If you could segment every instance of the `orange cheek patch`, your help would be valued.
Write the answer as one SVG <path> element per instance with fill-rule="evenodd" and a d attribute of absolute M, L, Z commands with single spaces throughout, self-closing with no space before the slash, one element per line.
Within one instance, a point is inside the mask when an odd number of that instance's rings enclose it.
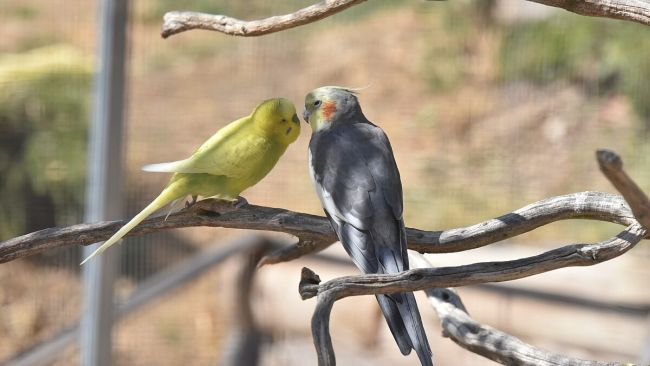
<path fill-rule="evenodd" d="M 326 120 L 329 120 L 332 115 L 336 112 L 336 106 L 334 102 L 325 102 L 322 107 L 322 111 L 323 115 Z"/>

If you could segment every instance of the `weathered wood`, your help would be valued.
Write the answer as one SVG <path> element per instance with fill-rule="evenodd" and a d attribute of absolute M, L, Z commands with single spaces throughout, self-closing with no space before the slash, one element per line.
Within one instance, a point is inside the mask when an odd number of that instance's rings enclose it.
<path fill-rule="evenodd" d="M 135 236 L 174 228 L 193 227 L 199 226 L 233 228 L 250 229 L 283 232 L 298 236 L 305 242 L 307 248 L 313 242 L 335 242 L 335 237 L 327 221 L 322 217 L 306 214 L 300 214 L 282 209 L 250 205 L 246 205 L 238 209 L 234 207 L 229 203 L 212 199 L 200 201 L 188 208 L 172 214 L 165 220 L 164 215 L 146 219 L 125 236 Z M 107 239 L 128 220 L 89 224 L 80 224 L 62 228 L 51 228 L 38 231 L 8 240 L 0 243 L 0 263 L 35 254 L 55 248 L 72 245 L 89 245 Z"/>
<path fill-rule="evenodd" d="M 561 8 L 580 15 L 615 19 L 631 21 L 646 25 L 650 25 L 650 1 L 644 0 L 527 0 L 553 7 Z"/>
<path fill-rule="evenodd" d="M 248 37 L 257 36 L 273 33 L 315 22 L 361 3 L 367 0 L 325 0 L 292 13 L 255 20 L 246 21 L 224 15 L 217 15 L 187 11 L 172 11 L 164 14 L 161 35 L 164 38 L 186 31 L 194 29 L 200 29 L 220 32 L 228 35 Z M 631 21 L 650 26 L 650 2 L 643 0 L 527 0 L 549 6 L 561 8 L 579 15 L 601 17 Z"/>
<path fill-rule="evenodd" d="M 331 366 L 336 364 L 329 331 L 329 318 L 334 302 L 346 297 L 353 296 L 409 292 L 433 288 L 456 287 L 489 282 L 499 282 L 523 278 L 561 268 L 572 266 L 590 266 L 620 256 L 629 250 L 644 238 L 647 230 L 636 222 L 622 232 L 607 240 L 593 244 L 572 244 L 552 250 L 539 255 L 515 260 L 480 263 L 450 267 L 414 269 L 396 274 L 376 274 L 340 277 L 321 284 L 317 275 L 307 268 L 303 268 L 299 290 L 301 297 L 306 300 L 317 295 L 317 305 L 312 320 L 312 334 L 317 351 L 320 366 Z"/>
<path fill-rule="evenodd" d="M 601 149 L 596 152 L 596 154 L 600 169 L 602 172 L 622 195 L 629 204 L 634 215 L 637 221 L 647 228 L 650 228 L 650 201 L 647 196 L 627 174 L 623 169 L 623 164 L 622 160 L 618 154 L 611 150 Z"/>
<path fill-rule="evenodd" d="M 627 363 L 605 362 L 572 358 L 563 355 L 538 348 L 526 343 L 515 337 L 492 327 L 480 323 L 470 317 L 462 304 L 460 297 L 450 288 L 444 289 L 428 289 L 424 291 L 437 314 L 443 329 L 443 335 L 449 338 L 462 347 L 472 352 L 505 365 L 516 366 L 604 366 L 625 365 Z"/>
<path fill-rule="evenodd" d="M 598 192 L 583 192 L 545 199 L 499 217 L 466 227 L 441 231 L 426 231 L 407 228 L 409 248 L 420 252 L 433 253 L 446 253 L 473 249 L 519 235 L 555 221 L 570 219 L 589 219 L 628 225 L 635 221 L 632 212 L 621 196 Z M 204 226 L 283 232 L 296 236 L 299 240 L 297 244 L 289 245 L 266 256 L 260 264 L 270 264 L 289 261 L 304 255 L 322 250 L 337 240 L 327 220 L 323 217 L 276 208 L 248 205 L 238 208 L 219 200 L 209 199 L 200 201 L 188 208 L 172 214 L 165 221 L 164 216 L 148 218 L 126 235 L 134 236 L 176 228 Z M 35 254 L 55 248 L 73 245 L 87 245 L 106 240 L 127 221 L 112 221 L 45 229 L 8 240 L 0 243 L 0 263 Z"/>
<path fill-rule="evenodd" d="M 628 251 L 644 238 L 647 231 L 639 223 L 634 223 L 614 237 L 598 243 L 590 244 L 572 244 L 551 250 L 538 255 L 514 260 L 477 263 L 466 265 L 428 269 L 414 269 L 396 274 L 371 274 L 340 277 L 318 285 L 301 285 L 301 296 L 306 299 L 331 291 L 337 294 L 336 299 L 352 296 L 382 294 L 423 290 L 427 288 L 456 287 L 491 282 L 500 282 L 523 278 L 561 268 L 573 266 L 591 266 L 617 257 Z"/>
<path fill-rule="evenodd" d="M 177 11 L 169 12 L 164 15 L 161 35 L 163 38 L 192 29 L 199 29 L 215 31 L 230 35 L 247 37 L 258 36 L 281 31 L 314 22 L 342 11 L 352 6 L 362 3 L 367 0 L 325 0 L 315 4 L 301 9 L 293 13 L 257 20 L 247 21 L 223 15 L 215 15 L 197 12 Z"/>
<path fill-rule="evenodd" d="M 448 337 L 460 346 L 472 352 L 505 365 L 520 366 L 562 366 L 566 365 L 583 366 L 598 366 L 623 365 L 619 363 L 610 363 L 572 358 L 532 346 L 511 335 L 486 325 L 480 323 L 470 317 L 464 305 L 455 290 L 451 288 L 424 289 L 430 303 L 436 312 L 443 330 L 443 336 Z M 416 252 L 409 252 L 409 260 L 412 268 L 432 268 L 431 264 L 420 254 Z"/>

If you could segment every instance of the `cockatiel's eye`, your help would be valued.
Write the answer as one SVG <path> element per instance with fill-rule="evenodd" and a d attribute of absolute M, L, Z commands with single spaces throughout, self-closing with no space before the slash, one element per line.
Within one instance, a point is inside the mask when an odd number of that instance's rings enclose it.
<path fill-rule="evenodd" d="M 319 107 L 321 104 L 322 103 L 321 100 L 318 100 L 314 101 L 313 105 L 316 107 Z"/>

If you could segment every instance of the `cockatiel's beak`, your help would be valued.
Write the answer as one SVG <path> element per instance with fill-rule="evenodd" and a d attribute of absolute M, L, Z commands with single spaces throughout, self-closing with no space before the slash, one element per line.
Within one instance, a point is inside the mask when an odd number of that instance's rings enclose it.
<path fill-rule="evenodd" d="M 303 112 L 303 118 L 308 125 L 309 122 L 309 112 L 305 109 Z"/>

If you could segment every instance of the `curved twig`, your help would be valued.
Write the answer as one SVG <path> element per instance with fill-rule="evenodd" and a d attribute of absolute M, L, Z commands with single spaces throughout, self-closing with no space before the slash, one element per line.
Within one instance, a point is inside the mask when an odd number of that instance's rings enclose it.
<path fill-rule="evenodd" d="M 430 303 L 436 312 L 443 330 L 443 336 L 448 337 L 460 346 L 472 352 L 492 360 L 506 365 L 521 366 L 561 366 L 565 365 L 584 366 L 604 366 L 623 365 L 619 363 L 610 363 L 572 358 L 559 354 L 540 349 L 526 343 L 511 335 L 486 325 L 480 323 L 470 317 L 462 301 L 454 289 L 449 288 L 424 289 Z M 412 268 L 432 268 L 431 264 L 419 253 L 410 251 L 408 256 Z"/>
<path fill-rule="evenodd" d="M 575 219 L 590 219 L 628 225 L 634 221 L 632 212 L 621 196 L 598 192 L 582 192 L 545 199 L 499 217 L 466 227 L 442 231 L 425 231 L 407 228 L 409 248 L 420 252 L 433 253 L 455 252 L 476 248 L 513 237 L 558 220 Z M 127 236 L 139 235 L 176 228 L 200 226 L 246 229 L 282 232 L 296 236 L 299 240 L 297 244 L 289 245 L 265 257 L 261 264 L 270 264 L 287 261 L 322 250 L 337 240 L 327 220 L 323 217 L 263 206 L 246 205 L 238 209 L 222 201 L 207 198 L 188 208 L 172 214 L 165 221 L 163 216 L 149 218 L 132 230 Z M 54 248 L 73 245 L 88 245 L 108 239 L 126 221 L 113 221 L 90 224 L 81 224 L 63 228 L 49 228 L 4 241 L 0 243 L 0 263 L 31 255 Z"/>
<path fill-rule="evenodd" d="M 636 22 L 646 25 L 650 25 L 650 2 L 643 0 L 527 0 L 549 6 L 561 8 L 580 15 L 609 18 Z"/>
<path fill-rule="evenodd" d="M 620 256 L 637 244 L 646 234 L 646 229 L 636 222 L 616 236 L 595 244 L 574 244 L 558 248 L 539 255 L 510 261 L 490 262 L 450 267 L 415 269 L 395 274 L 349 276 L 334 279 L 321 284 L 317 275 L 307 268 L 303 268 L 299 290 L 301 296 L 304 300 L 318 295 L 316 308 L 312 320 L 312 333 L 317 351 L 320 366 L 336 364 L 329 331 L 329 318 L 334 302 L 340 299 L 351 296 L 384 294 L 415 291 L 433 288 L 456 287 L 489 282 L 499 282 L 523 278 L 561 268 L 572 266 L 590 266 Z"/>
<path fill-rule="evenodd" d="M 195 12 L 185 12 L 175 11 L 169 12 L 164 15 L 161 35 L 163 38 L 192 29 L 199 29 L 215 31 L 230 35 L 247 37 L 258 36 L 281 31 L 302 25 L 312 23 L 342 11 L 367 0 L 325 0 L 318 3 L 289 14 L 257 20 L 246 21 L 223 15 L 217 15 Z"/>
<path fill-rule="evenodd" d="M 650 201 L 647 196 L 627 174 L 623 169 L 623 164 L 622 160 L 618 154 L 611 150 L 601 149 L 596 152 L 596 154 L 600 169 L 605 176 L 606 176 L 619 192 L 621 192 L 626 201 L 630 203 L 631 209 L 637 221 L 647 228 L 650 228 Z"/>
<path fill-rule="evenodd" d="M 460 298 L 452 288 L 428 289 L 425 292 L 438 317 L 443 330 L 443 335 L 449 338 L 462 347 L 472 352 L 505 365 L 516 366 L 562 366 L 566 365 L 579 366 L 617 366 L 629 365 L 629 363 L 605 362 L 572 358 L 532 346 L 511 335 L 489 326 L 482 324 L 471 318 L 464 307 Z"/>

